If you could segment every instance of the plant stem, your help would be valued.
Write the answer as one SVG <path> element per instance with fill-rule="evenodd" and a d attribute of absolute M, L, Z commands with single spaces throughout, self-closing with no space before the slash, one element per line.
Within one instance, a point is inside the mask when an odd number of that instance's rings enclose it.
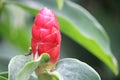
<path fill-rule="evenodd" d="M 43 74 L 36 75 L 38 76 L 38 80 L 55 80 L 54 77 L 53 77 L 46 73 L 41 73 Z"/>
<path fill-rule="evenodd" d="M 38 78 L 38 80 L 61 80 L 59 75 L 58 72 L 54 71 L 54 72 L 47 71 L 41 72 L 37 72 L 36 70 L 36 74 Z"/>

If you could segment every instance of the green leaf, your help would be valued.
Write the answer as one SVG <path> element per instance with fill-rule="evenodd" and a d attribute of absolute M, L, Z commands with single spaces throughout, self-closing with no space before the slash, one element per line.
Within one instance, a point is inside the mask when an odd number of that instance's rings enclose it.
<path fill-rule="evenodd" d="M 0 12 L 1 12 L 5 4 L 5 0 L 0 0 Z"/>
<path fill-rule="evenodd" d="M 48 62 L 50 58 L 48 54 L 45 53 L 41 55 L 37 60 L 33 60 L 25 64 L 23 68 L 21 69 L 16 78 L 16 80 L 23 80 L 21 79 L 25 80 L 28 80 L 31 75 L 39 65 L 43 64 Z"/>
<path fill-rule="evenodd" d="M 13 57 L 10 61 L 9 65 L 8 66 L 8 71 L 9 75 L 8 76 L 9 80 L 16 80 L 16 77 L 19 72 L 26 63 L 32 60 L 31 56 L 18 55 L 18 56 Z M 21 80 L 22 80 L 22 79 L 21 78 Z"/>
<path fill-rule="evenodd" d="M 8 72 L 1 72 L 0 75 L 1 76 L 8 78 Z"/>
<path fill-rule="evenodd" d="M 0 76 L 0 80 L 8 80 L 6 77 Z"/>
<path fill-rule="evenodd" d="M 60 10 L 62 9 L 64 4 L 64 0 L 56 0 L 58 7 Z"/>
<path fill-rule="evenodd" d="M 9 79 L 12 80 L 28 80 L 29 79 L 31 75 L 40 64 L 43 64 L 49 61 L 49 55 L 47 54 L 42 54 L 38 59 L 34 60 L 30 57 L 32 56 L 24 56 L 22 55 L 16 56 L 13 58 L 11 60 L 9 64 L 9 69 L 8 67 L 9 71 Z"/>
<path fill-rule="evenodd" d="M 95 70 L 85 63 L 80 61 L 76 59 L 70 58 L 66 58 L 61 60 L 60 60 L 57 65 L 56 68 L 62 79 L 63 80 L 101 80 L 99 75 Z"/>
<path fill-rule="evenodd" d="M 8 80 L 8 72 L 1 72 L 0 75 L 0 80 Z"/>
<path fill-rule="evenodd" d="M 102 61 L 113 71 L 113 73 L 117 75 L 118 73 L 118 64 L 116 59 L 113 55 L 110 48 L 110 42 L 108 37 L 106 33 L 102 27 L 94 17 L 86 10 L 82 7 L 70 1 L 65 1 L 64 6 L 64 8 L 60 12 L 56 7 L 56 3 L 53 1 L 46 0 L 42 0 L 39 2 L 37 1 L 32 2 L 32 1 L 28 2 L 29 1 L 24 1 L 24 4 L 22 1 L 18 3 L 19 2 L 16 2 L 14 3 L 21 7 L 27 11 L 28 11 L 35 15 L 38 13 L 35 13 L 41 9 L 39 8 L 45 7 L 43 6 L 49 7 L 56 11 L 57 16 L 60 24 L 61 30 L 61 31 L 75 41 L 79 44 L 83 46 L 85 48 Z M 30 5 L 31 2 L 34 4 L 32 5 Z M 47 3 L 51 3 L 52 4 L 47 4 Z"/>
<path fill-rule="evenodd" d="M 0 15 L 0 26 L 1 24 L 0 31 L 0 35 L 4 38 L 11 42 L 19 48 L 23 50 L 21 51 L 28 51 L 30 44 L 29 45 L 30 41 L 30 35 L 28 31 L 29 30 L 25 28 L 26 26 L 26 20 L 28 16 L 28 14 L 26 14 L 26 12 L 19 7 L 15 5 L 10 4 L 6 4 Z"/>

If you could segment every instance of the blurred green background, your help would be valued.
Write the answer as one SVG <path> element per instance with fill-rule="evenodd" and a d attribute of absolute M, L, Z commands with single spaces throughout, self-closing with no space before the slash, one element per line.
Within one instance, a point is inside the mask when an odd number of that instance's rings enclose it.
<path fill-rule="evenodd" d="M 1 25 L 0 23 L 0 72 L 5 71 L 7 71 L 7 66 L 11 58 L 16 55 L 27 53 L 29 50 L 31 35 L 31 29 L 33 22 L 35 16 L 29 13 L 16 6 L 17 7 L 15 7 L 11 5 L 12 10 L 16 12 L 15 14 L 11 12 L 10 14 L 6 12 L 9 10 L 4 10 L 5 13 L 0 12 L 0 16 L 2 14 L 2 15 L 6 15 L 5 17 L 1 16 L 0 17 L 1 21 L 3 20 L 1 19 L 5 19 L 6 22 L 2 22 L 4 23 L 4 28 L 2 23 Z M 99 22 L 104 28 L 108 35 L 110 39 L 111 43 L 111 48 L 114 55 L 117 59 L 118 60 L 118 64 L 120 64 L 120 24 L 120 4 L 119 6 L 120 0 L 71 0 L 74 2 L 79 5 L 81 5 L 91 13 Z M 103 80 L 120 80 L 120 75 L 116 76 L 110 71 L 106 65 L 99 60 L 95 56 L 90 54 L 90 52 L 80 45 L 67 36 L 62 33 L 62 41 L 61 50 L 61 54 L 60 58 L 64 58 L 69 57 L 76 58 L 84 62 L 85 62 L 94 68 L 100 75 L 102 79 Z M 6 27 L 10 25 L 12 24 L 13 24 L 12 28 L 8 28 Z M 19 38 L 19 40 L 15 42 L 13 38 Z M 12 22 L 8 22 L 8 20 L 10 17 L 14 17 L 10 20 Z M 12 39 L 8 38 L 11 36 L 7 36 L 8 34 L 13 36 L 13 37 Z M 24 37 L 20 37 L 23 35 L 24 35 Z M 21 9 L 21 11 L 18 11 L 19 8 L 19 10 Z M 16 34 L 17 31 L 18 34 Z M 25 43 L 24 44 L 24 45 L 21 44 Z M 12 33 L 9 32 L 11 31 Z M 20 41 L 21 43 L 18 42 Z M 14 32 L 15 30 L 16 32 Z M 12 16 L 9 16 L 10 15 Z M 16 22 L 17 21 L 19 22 Z"/>
<path fill-rule="evenodd" d="M 118 65 L 119 63 L 120 64 L 120 41 L 119 43 L 120 39 L 120 4 L 119 6 L 120 0 L 80 0 L 82 1 L 78 0 L 75 0 L 76 3 L 81 5 L 85 8 L 99 21 L 102 26 L 103 24 L 103 26 L 109 37 L 111 42 L 111 48 L 114 54 L 118 61 Z M 96 68 L 99 72 L 102 78 L 102 80 L 119 80 L 120 78 L 120 74 L 116 77 L 112 74 L 111 74 L 104 64 L 99 63 L 99 62 L 98 60 L 95 66 L 94 62 L 92 62 L 92 65 L 96 67 Z M 88 64 L 90 61 L 90 65 L 91 64 L 90 60 L 94 58 L 93 57 L 92 55 L 91 58 L 89 57 L 87 57 L 91 59 L 88 60 Z M 120 69 L 120 65 L 119 65 L 119 69 Z M 85 58 L 84 60 L 86 60 Z M 95 61 L 94 59 L 93 61 Z"/>

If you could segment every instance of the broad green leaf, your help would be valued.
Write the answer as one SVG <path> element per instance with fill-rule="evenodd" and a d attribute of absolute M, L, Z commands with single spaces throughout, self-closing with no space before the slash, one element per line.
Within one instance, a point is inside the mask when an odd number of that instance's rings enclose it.
<path fill-rule="evenodd" d="M 49 59 L 49 55 L 48 54 L 45 54 L 41 55 L 38 59 L 34 60 L 30 57 L 32 56 L 24 56 L 22 55 L 16 56 L 13 58 L 11 60 L 8 67 L 9 71 L 9 79 L 12 80 L 28 80 L 37 67 L 41 64 L 46 63 Z"/>
<path fill-rule="evenodd" d="M 48 62 L 50 58 L 48 54 L 43 54 L 38 58 L 39 59 L 33 60 L 25 64 L 18 74 L 16 78 L 16 80 L 23 80 L 21 79 L 25 80 L 28 80 L 29 79 L 31 75 L 39 65 L 43 64 Z"/>
<path fill-rule="evenodd" d="M 9 80 L 16 80 L 16 77 L 19 72 L 22 68 L 27 62 L 32 60 L 31 56 L 27 56 L 27 57 L 23 55 L 19 55 L 14 57 L 10 60 L 8 67 L 8 71 L 9 75 L 8 76 Z M 22 80 L 22 79 L 21 78 L 21 80 Z"/>
<path fill-rule="evenodd" d="M 63 8 L 64 4 L 64 0 L 56 0 L 58 7 L 60 10 Z"/>
<path fill-rule="evenodd" d="M 94 17 L 86 10 L 82 7 L 70 1 L 65 1 L 64 6 L 64 7 L 61 11 L 56 8 L 56 3 L 53 1 L 46 0 L 45 0 L 38 1 L 26 1 L 16 2 L 14 3 L 27 11 L 31 12 L 32 14 L 36 15 L 39 10 L 44 7 L 49 7 L 54 10 L 55 10 L 56 13 L 60 24 L 61 30 L 62 32 L 78 43 L 84 47 L 88 50 L 94 55 L 106 64 L 113 72 L 113 73 L 117 75 L 118 73 L 118 64 L 116 59 L 113 55 L 110 48 L 110 42 L 108 37 L 106 33 L 102 27 Z M 29 4 L 32 3 L 32 5 Z M 49 3 L 51 4 L 48 4 Z"/>
<path fill-rule="evenodd" d="M 80 61 L 76 59 L 70 58 L 66 58 L 64 59 L 59 61 L 56 67 L 56 68 L 62 79 L 63 80 L 101 80 L 99 75 L 95 70 L 85 63 Z"/>

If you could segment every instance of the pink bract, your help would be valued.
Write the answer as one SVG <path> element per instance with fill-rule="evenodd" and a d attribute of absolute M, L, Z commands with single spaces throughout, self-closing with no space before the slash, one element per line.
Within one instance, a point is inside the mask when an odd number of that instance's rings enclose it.
<path fill-rule="evenodd" d="M 38 58 L 42 53 L 48 53 L 50 56 L 50 60 L 52 63 L 56 63 L 59 57 L 60 51 L 61 38 L 59 26 L 57 19 L 54 12 L 51 10 L 47 8 L 42 8 L 44 9 L 40 10 L 40 12 L 36 15 L 33 26 L 32 27 L 32 39 L 31 44 L 32 50 L 34 57 L 34 58 Z"/>

